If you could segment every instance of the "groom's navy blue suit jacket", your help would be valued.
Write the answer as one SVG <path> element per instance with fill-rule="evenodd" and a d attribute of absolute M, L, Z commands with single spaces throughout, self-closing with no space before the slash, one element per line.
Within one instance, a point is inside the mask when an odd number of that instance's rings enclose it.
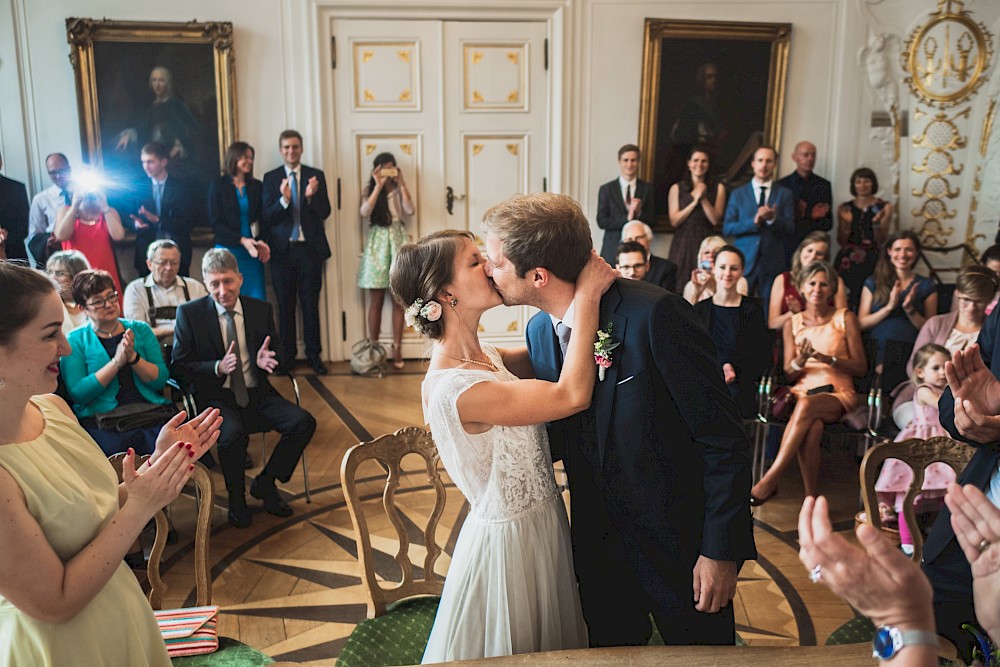
<path fill-rule="evenodd" d="M 620 342 L 604 380 L 596 383 L 591 408 L 577 415 L 548 425 L 553 451 L 561 453 L 568 472 L 572 497 L 574 547 L 579 546 L 578 531 L 587 531 L 587 512 L 600 502 L 621 534 L 628 558 L 648 596 L 665 608 L 691 598 L 692 569 L 699 554 L 717 560 L 739 561 L 756 558 L 748 500 L 751 486 L 750 446 L 739 421 L 737 409 L 725 385 L 712 340 L 689 304 L 680 297 L 640 281 L 617 279 L 601 301 L 600 328 L 612 325 L 611 338 Z M 563 361 L 550 317 L 542 311 L 530 321 L 527 330 L 528 348 L 537 379 L 557 381 Z M 577 548 L 576 559 L 588 556 Z"/>

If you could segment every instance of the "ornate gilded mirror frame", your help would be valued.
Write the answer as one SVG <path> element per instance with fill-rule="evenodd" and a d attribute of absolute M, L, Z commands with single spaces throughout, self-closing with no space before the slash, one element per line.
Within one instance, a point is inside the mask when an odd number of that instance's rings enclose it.
<path fill-rule="evenodd" d="M 720 51 L 728 54 L 733 66 L 717 73 L 719 79 L 729 77 L 741 85 L 748 83 L 756 85 L 753 104 L 760 111 L 753 117 L 736 118 L 738 130 L 728 133 L 728 158 L 713 166 L 713 176 L 725 182 L 737 178 L 757 147 L 766 144 L 779 149 L 786 85 L 790 39 L 792 27 L 790 23 L 757 23 L 714 21 L 695 21 L 646 18 L 645 25 L 638 144 L 641 150 L 640 176 L 652 182 L 656 193 L 657 231 L 669 231 L 665 192 L 677 178 L 666 164 L 666 153 L 676 145 L 673 139 L 683 108 L 676 119 L 665 118 L 664 102 L 673 103 L 684 94 L 685 85 L 690 91 L 692 80 L 701 80 L 701 70 L 710 62 L 705 60 L 696 76 L 690 69 L 690 63 L 664 63 L 664 54 L 679 48 L 700 47 L 708 54 Z M 719 61 L 716 66 L 721 71 L 727 64 Z M 741 49 L 746 51 L 747 58 L 740 58 Z M 733 108 L 742 107 L 734 101 Z"/>

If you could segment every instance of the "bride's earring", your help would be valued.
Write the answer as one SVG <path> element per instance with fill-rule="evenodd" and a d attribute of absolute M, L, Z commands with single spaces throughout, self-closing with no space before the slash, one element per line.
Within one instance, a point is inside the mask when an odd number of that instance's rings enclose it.
<path fill-rule="evenodd" d="M 450 300 L 449 299 L 449 304 L 452 308 L 453 307 L 457 306 L 458 302 L 457 298 L 456 298 L 452 296 Z"/>

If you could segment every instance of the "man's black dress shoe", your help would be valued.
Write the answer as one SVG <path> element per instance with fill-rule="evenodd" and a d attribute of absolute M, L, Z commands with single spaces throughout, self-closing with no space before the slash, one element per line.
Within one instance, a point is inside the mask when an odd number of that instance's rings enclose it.
<path fill-rule="evenodd" d="M 322 360 L 318 357 L 310 357 L 308 362 L 312 368 L 317 374 L 322 375 L 328 375 L 328 369 Z"/>
<path fill-rule="evenodd" d="M 293 512 L 289 505 L 281 498 L 274 483 L 273 478 L 269 478 L 262 476 L 258 476 L 251 482 L 250 489 L 250 495 L 264 502 L 265 511 L 275 516 L 282 517 L 287 517 L 292 516 Z"/>
<path fill-rule="evenodd" d="M 240 528 L 246 528 L 250 526 L 252 522 L 252 516 L 243 496 L 229 495 L 229 502 L 228 521 L 233 527 Z"/>

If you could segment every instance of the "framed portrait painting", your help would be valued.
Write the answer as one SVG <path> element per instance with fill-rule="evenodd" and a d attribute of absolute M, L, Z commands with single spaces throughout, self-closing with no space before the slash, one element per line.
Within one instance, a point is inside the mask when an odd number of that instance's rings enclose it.
<path fill-rule="evenodd" d="M 669 230 L 667 195 L 670 186 L 684 177 L 688 155 L 697 146 L 710 154 L 710 179 L 731 187 L 745 181 L 752 152 L 762 144 L 779 148 L 791 27 L 789 23 L 750 23 L 645 19 L 644 57 L 640 108 L 639 145 L 642 151 L 640 173 L 653 183 L 658 215 L 656 230 Z"/>
<path fill-rule="evenodd" d="M 76 79 L 80 127 L 85 160 L 94 168 L 102 170 L 110 181 L 123 185 L 142 176 L 140 148 L 151 140 L 164 144 L 169 154 L 169 174 L 205 186 L 220 174 L 224 149 L 235 139 L 237 127 L 232 26 L 229 22 L 199 23 L 142 22 L 67 18 L 66 25 Z"/>

